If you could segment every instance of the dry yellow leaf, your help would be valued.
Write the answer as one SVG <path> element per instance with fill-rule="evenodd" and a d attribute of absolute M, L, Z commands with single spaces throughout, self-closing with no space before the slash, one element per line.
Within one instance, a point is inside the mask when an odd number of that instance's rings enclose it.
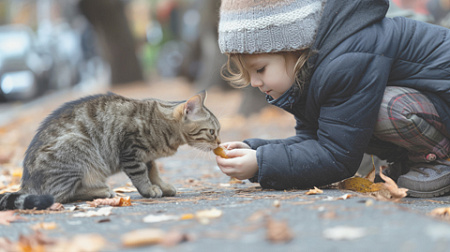
<path fill-rule="evenodd" d="M 243 181 L 238 179 L 234 177 L 230 177 L 229 185 L 230 184 L 241 184 L 245 183 Z"/>
<path fill-rule="evenodd" d="M 200 219 L 203 218 L 209 219 L 218 218 L 221 216 L 222 216 L 222 211 L 218 209 L 214 208 L 207 210 L 203 210 L 196 212 L 195 216 Z"/>
<path fill-rule="evenodd" d="M 392 199 L 400 199 L 406 197 L 408 189 L 404 188 L 399 188 L 395 182 L 389 177 L 385 175 L 382 173 L 383 167 L 380 167 L 380 171 L 379 174 L 381 178 L 382 179 L 386 182 L 382 184 L 383 187 L 389 191 Z"/>
<path fill-rule="evenodd" d="M 311 189 L 307 192 L 304 194 L 309 195 L 322 194 L 323 192 L 324 191 L 316 187 L 313 188 L 315 189 Z"/>
<path fill-rule="evenodd" d="M 438 217 L 446 219 L 450 219 L 450 207 L 439 207 L 441 208 L 436 208 L 431 211 L 430 214 L 430 215 L 434 217 Z"/>
<path fill-rule="evenodd" d="M 138 230 L 132 231 L 123 235 L 122 234 L 121 240 L 123 245 L 127 247 L 137 247 L 141 246 L 157 244 L 161 242 L 164 238 L 166 234 L 163 230 L 159 229 L 140 229 Z"/>
<path fill-rule="evenodd" d="M 353 177 L 342 181 L 338 184 L 338 188 L 342 189 L 354 191 L 362 193 L 375 192 L 381 190 L 383 187 L 383 183 L 374 183 L 371 181 L 365 178 L 357 177 Z"/>
<path fill-rule="evenodd" d="M 180 220 L 187 220 L 195 218 L 195 215 L 193 214 L 183 214 L 180 218 Z"/>

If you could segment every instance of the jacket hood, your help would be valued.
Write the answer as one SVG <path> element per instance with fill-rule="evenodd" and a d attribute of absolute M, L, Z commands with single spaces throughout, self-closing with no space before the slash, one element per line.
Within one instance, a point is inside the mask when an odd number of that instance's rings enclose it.
<path fill-rule="evenodd" d="M 312 49 L 318 52 L 310 58 L 310 62 L 314 68 L 338 45 L 347 38 L 352 35 L 370 25 L 383 19 L 384 18 L 389 7 L 389 0 L 328 0 L 324 8 L 323 14 L 319 26 L 315 41 Z"/>

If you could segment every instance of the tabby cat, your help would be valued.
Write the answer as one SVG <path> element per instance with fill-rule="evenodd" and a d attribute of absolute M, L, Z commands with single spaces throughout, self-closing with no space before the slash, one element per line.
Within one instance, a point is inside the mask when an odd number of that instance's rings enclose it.
<path fill-rule="evenodd" d="M 204 106 L 206 92 L 204 91 L 183 102 L 171 102 L 154 99 L 136 100 L 113 94 L 91 96 L 67 103 L 55 111 L 44 120 L 30 144 L 25 154 L 23 175 L 21 183 L 21 191 L 0 195 L 0 210 L 11 209 L 46 209 L 55 202 L 64 203 L 112 197 L 116 196 L 106 183 L 107 177 L 121 171 L 125 172 L 139 192 L 144 197 L 175 196 L 176 188 L 161 179 L 154 159 L 173 155 L 180 145 L 186 144 L 208 152 L 220 145 L 219 136 L 220 125 L 215 115 Z"/>

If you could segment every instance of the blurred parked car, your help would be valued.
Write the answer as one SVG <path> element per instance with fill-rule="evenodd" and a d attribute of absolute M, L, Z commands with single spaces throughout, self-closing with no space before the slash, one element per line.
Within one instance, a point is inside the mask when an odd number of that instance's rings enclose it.
<path fill-rule="evenodd" d="M 47 88 L 47 86 L 51 64 L 44 56 L 40 54 L 33 31 L 28 27 L 20 25 L 8 25 L 6 26 L 0 26 L 0 102 L 15 100 L 27 100 L 35 97 L 43 93 Z"/>

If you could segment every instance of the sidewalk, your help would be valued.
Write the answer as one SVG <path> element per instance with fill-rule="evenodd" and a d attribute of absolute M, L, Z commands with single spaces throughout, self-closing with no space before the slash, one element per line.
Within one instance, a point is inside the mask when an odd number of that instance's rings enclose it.
<path fill-rule="evenodd" d="M 403 198 L 398 202 L 376 200 L 371 194 L 337 189 L 323 189 L 323 193 L 307 195 L 307 190 L 275 191 L 261 189 L 256 183 L 233 181 L 218 170 L 213 153 L 205 153 L 183 145 L 176 155 L 159 160 L 162 178 L 174 184 L 178 191 L 177 196 L 158 199 L 145 199 L 136 192 L 123 192 L 123 197 L 130 196 L 132 206 L 115 207 L 103 206 L 88 209 L 85 202 L 64 205 L 64 211 L 18 211 L 14 214 L 25 218 L 5 225 L 0 226 L 0 242 L 0 251 L 5 251 L 7 243 L 11 247 L 22 245 L 23 252 L 27 246 L 37 249 L 39 245 L 47 251 L 68 251 L 83 247 L 87 251 L 347 251 L 448 251 L 450 247 L 450 219 L 431 215 L 433 209 L 450 206 L 450 196 L 426 199 Z M 287 137 L 293 134 L 295 122 L 291 116 L 272 108 L 265 109 L 259 114 L 246 119 L 235 114 L 241 98 L 239 91 L 223 93 L 217 90 L 209 90 L 206 106 L 218 116 L 222 125 L 222 141 L 240 140 L 248 137 L 277 138 Z M 16 115 L 14 120 L 0 126 L 0 154 L 8 157 L 8 162 L 0 163 L 0 173 L 20 168 L 20 162 L 26 148 L 41 120 L 63 102 L 80 97 L 81 93 L 68 93 L 41 102 L 39 106 L 32 106 Z M 195 93 L 191 87 L 179 81 L 142 86 L 129 86 L 111 91 L 125 96 L 137 98 L 152 97 L 171 100 L 185 100 Z M 129 179 L 123 174 L 117 174 L 110 179 L 111 188 L 128 187 Z M 126 245 L 138 243 L 142 234 L 141 242 L 156 244 L 137 247 Z M 76 217 L 88 215 L 89 211 L 104 216 Z M 11 156 L 5 153 L 12 150 Z"/>

